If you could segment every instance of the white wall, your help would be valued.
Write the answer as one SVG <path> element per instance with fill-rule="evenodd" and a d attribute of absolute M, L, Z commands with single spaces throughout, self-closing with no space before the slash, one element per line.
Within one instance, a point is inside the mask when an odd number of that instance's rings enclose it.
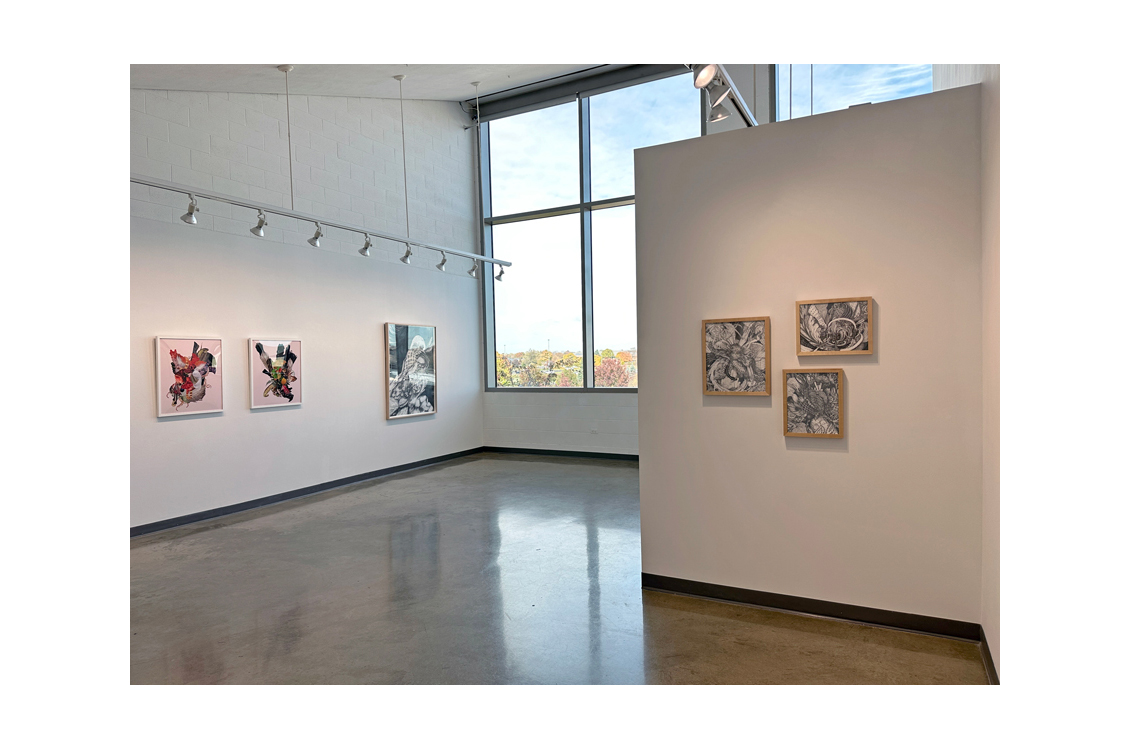
<path fill-rule="evenodd" d="M 982 300 L 983 336 L 983 425 L 982 488 L 983 502 L 981 623 L 999 675 L 1001 670 L 1000 633 L 1000 65 L 933 65 L 935 90 L 980 83 L 981 97 Z"/>
<path fill-rule="evenodd" d="M 404 247 L 382 241 L 369 259 L 357 255 L 360 237 L 330 229 L 319 250 L 306 245 L 311 226 L 271 215 L 266 240 L 250 235 L 255 212 L 205 200 L 197 227 L 178 221 L 187 206 L 184 196 L 131 184 L 131 527 L 482 445 L 482 352 L 478 284 L 463 273 L 440 273 L 426 251 L 419 251 L 411 268 L 396 261 Z M 131 171 L 278 205 L 289 205 L 285 113 L 278 96 L 131 91 Z M 298 210 L 396 232 L 405 233 L 398 102 L 332 97 L 292 97 Z M 472 136 L 456 103 L 406 102 L 411 236 L 469 250 L 477 249 Z M 225 413 L 161 420 L 156 419 L 153 336 L 222 336 Z M 388 422 L 384 418 L 382 325 L 387 321 L 432 323 L 437 326 L 438 413 L 433 417 Z M 304 404 L 299 408 L 249 411 L 247 337 L 300 337 L 303 342 Z"/>
<path fill-rule="evenodd" d="M 638 451 L 638 424 L 637 393 L 570 393 L 557 389 L 548 389 L 543 393 L 514 392 L 492 392 L 484 394 L 484 441 L 487 446 L 565 450 L 636 455 Z"/>
<path fill-rule="evenodd" d="M 637 285 L 641 379 L 639 392 L 643 571 L 653 574 L 919 614 L 977 622 L 981 615 L 981 290 L 980 99 L 977 89 L 957 89 L 636 151 Z M 701 394 L 701 319 L 759 315 L 772 316 L 772 397 L 711 398 Z M 877 354 L 865 357 L 798 358 L 795 354 L 795 300 L 871 294 L 875 298 Z M 840 441 L 783 437 L 781 369 L 802 366 L 846 369 L 846 437 Z"/>

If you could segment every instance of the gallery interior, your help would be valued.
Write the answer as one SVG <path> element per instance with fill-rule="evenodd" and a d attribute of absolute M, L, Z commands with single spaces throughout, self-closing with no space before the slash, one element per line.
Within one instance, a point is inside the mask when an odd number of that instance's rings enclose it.
<path fill-rule="evenodd" d="M 132 684 L 998 684 L 1000 680 L 999 65 L 642 64 L 634 65 L 132 65 L 130 69 L 130 675 Z"/>

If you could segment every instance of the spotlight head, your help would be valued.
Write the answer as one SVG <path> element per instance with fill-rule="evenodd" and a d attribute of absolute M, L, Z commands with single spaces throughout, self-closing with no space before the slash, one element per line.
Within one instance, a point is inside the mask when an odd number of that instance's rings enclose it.
<path fill-rule="evenodd" d="M 712 109 L 722 103 L 731 92 L 730 87 L 723 83 L 713 87 L 708 87 L 709 106 Z"/>
<path fill-rule="evenodd" d="M 364 244 L 358 251 L 360 255 L 366 257 L 370 257 L 370 250 L 372 243 L 369 233 L 365 233 L 364 238 L 365 236 Z"/>
<path fill-rule="evenodd" d="M 264 227 L 268 225 L 264 213 L 260 210 L 258 213 L 258 221 L 257 225 L 249 230 L 254 235 L 260 237 L 264 237 L 265 235 Z"/>
<path fill-rule="evenodd" d="M 199 209 L 196 198 L 194 194 L 189 194 L 190 202 L 188 208 L 188 212 L 181 217 L 181 220 L 188 224 L 197 224 L 197 220 L 195 214 Z"/>
<path fill-rule="evenodd" d="M 447 262 L 446 253 L 443 253 L 442 260 L 435 267 L 440 271 L 445 271 L 445 267 Z"/>
<path fill-rule="evenodd" d="M 710 123 L 715 123 L 725 119 L 731 114 L 722 102 L 721 102 L 711 109 L 708 121 Z"/>
<path fill-rule="evenodd" d="M 406 244 L 406 251 L 404 255 L 400 259 L 401 262 L 407 265 L 411 265 L 411 258 L 412 254 L 411 247 Z"/>
<path fill-rule="evenodd" d="M 477 278 L 478 261 L 472 261 L 472 266 L 468 272 L 468 275 L 473 278 Z"/>
<path fill-rule="evenodd" d="M 502 280 L 504 272 L 504 267 L 500 263 L 498 273 L 494 276 L 495 280 L 500 281 Z"/>
<path fill-rule="evenodd" d="M 308 241 L 310 245 L 316 248 L 320 247 L 320 239 L 324 234 L 319 222 L 315 222 L 316 226 L 315 233 Z"/>
<path fill-rule="evenodd" d="M 716 76 L 718 72 L 718 66 L 715 64 L 708 64 L 704 65 L 698 65 L 694 66 L 694 86 L 699 89 L 706 87 Z"/>

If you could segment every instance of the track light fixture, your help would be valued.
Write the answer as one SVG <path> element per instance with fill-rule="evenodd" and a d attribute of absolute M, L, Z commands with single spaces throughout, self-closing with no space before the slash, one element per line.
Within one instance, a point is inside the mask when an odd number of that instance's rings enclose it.
<path fill-rule="evenodd" d="M 372 243 L 369 233 L 365 233 L 364 237 L 365 237 L 364 243 L 362 247 L 358 250 L 359 255 L 366 257 L 370 257 L 370 250 Z"/>
<path fill-rule="evenodd" d="M 722 103 L 731 92 L 731 88 L 723 82 L 711 86 L 706 89 L 710 108 L 712 109 Z"/>
<path fill-rule="evenodd" d="M 494 278 L 498 281 L 502 280 L 504 272 L 504 266 L 499 265 L 499 270 L 497 274 Z"/>
<path fill-rule="evenodd" d="M 694 71 L 694 86 L 699 89 L 706 87 L 714 80 L 718 73 L 718 66 L 715 64 L 707 64 L 705 65 L 695 65 L 693 69 Z"/>
<path fill-rule="evenodd" d="M 254 235 L 260 237 L 265 237 L 264 227 L 268 225 L 266 219 L 264 212 L 260 210 L 258 213 L 258 221 L 257 225 L 249 230 Z"/>
<path fill-rule="evenodd" d="M 312 246 L 317 248 L 320 247 L 320 238 L 325 235 L 319 223 L 315 222 L 316 227 L 314 235 L 307 241 Z"/>
<path fill-rule="evenodd" d="M 716 123 L 729 117 L 730 113 L 723 103 L 720 102 L 711 109 L 708 121 L 710 123 Z"/>
<path fill-rule="evenodd" d="M 181 220 L 188 224 L 198 224 L 195 215 L 199 210 L 198 204 L 194 194 L 189 194 L 190 202 L 188 208 L 188 212 L 181 217 Z"/>
<path fill-rule="evenodd" d="M 409 265 L 411 264 L 411 259 L 412 253 L 411 248 L 406 242 L 406 251 L 404 255 L 399 259 L 402 263 Z"/>
<path fill-rule="evenodd" d="M 445 271 L 445 267 L 447 262 L 446 253 L 442 253 L 442 260 L 435 267 L 440 271 Z"/>
<path fill-rule="evenodd" d="M 478 266 L 478 262 L 473 260 L 471 269 L 468 271 L 468 275 L 473 278 L 477 278 Z"/>

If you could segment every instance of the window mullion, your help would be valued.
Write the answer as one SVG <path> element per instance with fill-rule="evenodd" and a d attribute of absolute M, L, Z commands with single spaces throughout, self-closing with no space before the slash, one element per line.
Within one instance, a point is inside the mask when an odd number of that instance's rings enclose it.
<path fill-rule="evenodd" d="M 580 165 L 580 200 L 581 204 L 580 219 L 582 282 L 582 301 L 584 388 L 594 388 L 594 367 L 592 263 L 591 198 L 591 164 L 589 103 L 589 97 L 580 97 L 578 101 Z"/>
<path fill-rule="evenodd" d="M 488 266 L 484 263 L 480 276 L 483 323 L 484 365 L 484 382 L 487 388 L 497 387 L 495 329 L 494 278 Z M 479 123 L 476 129 L 478 144 L 478 155 L 480 168 L 481 236 L 480 253 L 487 257 L 493 257 L 493 228 L 486 220 L 491 214 L 490 146 L 489 123 Z"/>

